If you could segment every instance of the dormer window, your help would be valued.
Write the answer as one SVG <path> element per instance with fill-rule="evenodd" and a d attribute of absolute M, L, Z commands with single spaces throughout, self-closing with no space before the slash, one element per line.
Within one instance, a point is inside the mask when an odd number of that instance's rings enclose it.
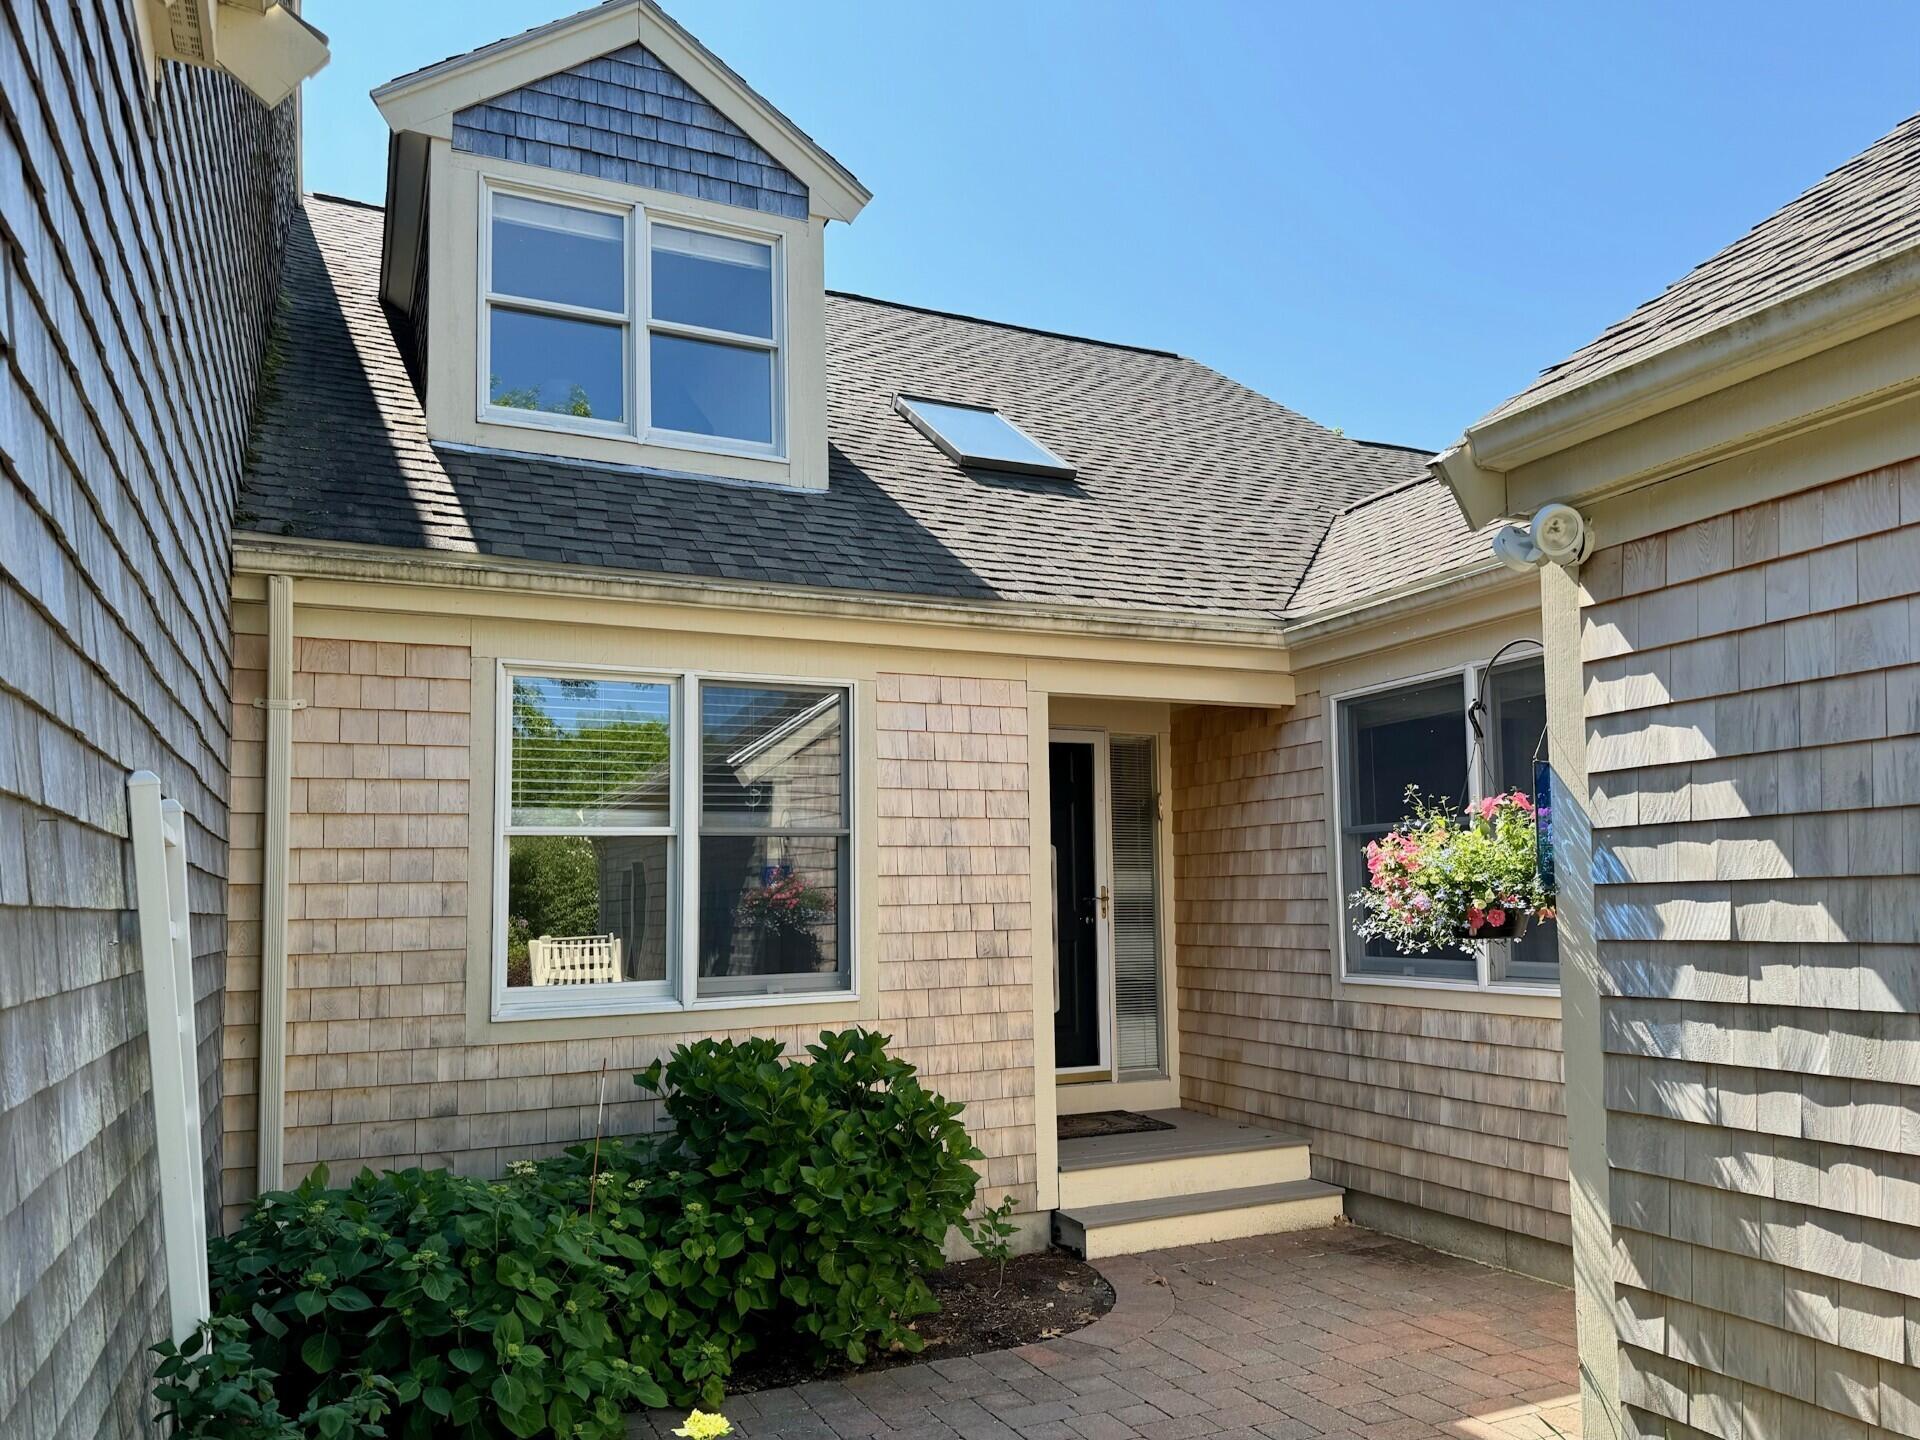
<path fill-rule="evenodd" d="M 782 350 L 785 308 L 778 238 L 732 233 L 649 212 L 645 207 L 602 204 L 488 184 L 482 419 L 636 437 L 648 443 L 774 457 L 784 450 Z M 636 295 L 646 295 L 644 346 L 635 345 Z M 638 257 L 629 238 L 639 232 L 649 239 Z"/>
<path fill-rule="evenodd" d="M 657 430 L 772 449 L 779 448 L 781 308 L 775 244 L 655 221 L 651 227 L 651 260 L 649 366 L 652 425 Z"/>
<path fill-rule="evenodd" d="M 857 179 L 650 2 L 606 0 L 585 11 L 394 79 L 373 95 L 392 131 L 379 285 L 434 444 L 792 489 L 825 490 L 830 485 L 824 244 L 828 222 L 851 222 L 871 197 Z"/>
<path fill-rule="evenodd" d="M 628 384 L 627 217 L 619 211 L 556 203 L 508 191 L 492 189 L 486 331 L 485 401 L 490 408 L 592 424 L 596 428 L 624 429 Z"/>

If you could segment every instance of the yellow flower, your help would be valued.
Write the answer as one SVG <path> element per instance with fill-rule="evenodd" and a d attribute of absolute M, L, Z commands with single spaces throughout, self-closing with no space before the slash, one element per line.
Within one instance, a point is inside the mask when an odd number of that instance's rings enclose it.
<path fill-rule="evenodd" d="M 684 1425 L 673 1430 L 673 1434 L 691 1440 L 713 1440 L 732 1434 L 731 1426 L 724 1416 L 717 1413 L 710 1414 L 694 1408 L 689 1414 Z"/>

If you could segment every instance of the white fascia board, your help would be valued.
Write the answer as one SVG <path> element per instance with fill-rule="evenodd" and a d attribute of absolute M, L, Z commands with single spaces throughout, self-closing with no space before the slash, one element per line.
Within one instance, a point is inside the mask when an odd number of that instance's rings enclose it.
<path fill-rule="evenodd" d="M 1909 318 L 1920 314 L 1920 247 L 1914 247 L 1779 302 L 1741 320 L 1654 353 L 1619 370 L 1608 372 L 1574 389 L 1469 427 L 1464 443 L 1472 470 L 1505 474 L 1513 470 Z M 1471 489 L 1471 476 L 1452 458 L 1462 447 L 1455 447 L 1433 467 L 1452 486 L 1456 472 Z M 1471 515 L 1467 495 L 1454 486 Z M 1474 515 L 1476 525 L 1494 516 Z"/>
<path fill-rule="evenodd" d="M 808 186 L 812 211 L 831 220 L 852 221 L 872 196 L 859 181 L 699 42 L 649 0 L 610 0 L 605 4 L 440 63 L 376 88 L 371 96 L 392 130 L 451 140 L 454 113 L 634 43 L 642 44 L 672 71 Z"/>
<path fill-rule="evenodd" d="M 1451 491 L 1470 528 L 1477 530 L 1507 512 L 1505 475 L 1482 468 L 1477 464 L 1469 444 L 1463 440 L 1451 446 L 1428 463 L 1427 470 Z"/>

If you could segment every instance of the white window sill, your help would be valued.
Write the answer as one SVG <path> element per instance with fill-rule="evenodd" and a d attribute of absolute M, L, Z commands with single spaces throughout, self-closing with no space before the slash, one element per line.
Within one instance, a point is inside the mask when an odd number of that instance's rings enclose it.
<path fill-rule="evenodd" d="M 659 429 L 635 430 L 623 421 L 598 421 L 543 412 L 505 409 L 488 405 L 481 408 L 476 417 L 480 425 L 581 437 L 691 455 L 715 455 L 760 461 L 770 464 L 787 464 L 788 458 L 785 449 L 757 443 L 699 436 L 684 432 Z"/>
<path fill-rule="evenodd" d="M 682 1015 L 693 1017 L 704 1012 L 857 1002 L 860 994 L 852 989 L 781 992 L 776 990 L 729 996 L 712 996 L 685 1002 L 675 997 L 599 996 L 587 995 L 496 1000 L 490 1016 L 494 1023 L 591 1017 Z"/>
<path fill-rule="evenodd" d="M 1340 978 L 1341 985 L 1404 989 L 1423 989 L 1461 993 L 1558 998 L 1562 989 L 1558 984 L 1510 982 L 1496 982 L 1483 985 L 1474 980 L 1449 980 L 1426 977 L 1404 977 L 1343 974 Z"/>

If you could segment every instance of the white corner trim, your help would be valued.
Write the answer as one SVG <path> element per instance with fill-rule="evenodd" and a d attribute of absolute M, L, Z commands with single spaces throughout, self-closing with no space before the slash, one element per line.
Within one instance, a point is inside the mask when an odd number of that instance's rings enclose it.
<path fill-rule="evenodd" d="M 281 1189 L 284 1183 L 284 1129 L 286 1098 L 286 1022 L 290 843 L 293 578 L 285 573 L 268 576 L 268 657 L 266 683 L 266 727 L 260 957 L 259 1046 L 257 1089 L 257 1185 L 259 1192 Z"/>
<path fill-rule="evenodd" d="M 192 965 L 191 921 L 187 887 L 183 808 L 177 800 L 163 799 L 158 775 L 143 769 L 128 778 L 129 831 L 133 849 L 135 901 L 146 1006 L 164 1261 L 169 1298 L 172 1339 L 178 1344 L 194 1333 L 210 1311 L 206 1210 L 201 1155 L 201 1122 Z"/>

